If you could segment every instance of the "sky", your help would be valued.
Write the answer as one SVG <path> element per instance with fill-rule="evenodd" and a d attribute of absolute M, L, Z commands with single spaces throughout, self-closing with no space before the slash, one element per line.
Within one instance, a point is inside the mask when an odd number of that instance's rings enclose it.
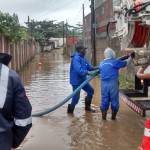
<path fill-rule="evenodd" d="M 66 21 L 67 19 L 68 24 L 73 25 L 75 25 L 79 23 L 82 24 L 83 11 L 82 10 L 82 5 L 83 3 L 85 7 L 84 11 L 86 16 L 89 12 L 90 14 L 90 6 L 89 6 L 91 2 L 88 0 L 0 0 L 0 11 L 4 13 L 8 13 L 11 15 L 14 13 L 18 15 L 20 24 L 23 25 L 28 19 L 28 15 L 31 20 L 35 19 L 33 20 L 37 21 L 50 20 L 56 20 L 56 22 Z"/>

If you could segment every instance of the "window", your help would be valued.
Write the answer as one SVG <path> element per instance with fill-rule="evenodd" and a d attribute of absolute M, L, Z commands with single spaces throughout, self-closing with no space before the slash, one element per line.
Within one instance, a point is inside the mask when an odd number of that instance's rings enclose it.
<path fill-rule="evenodd" d="M 101 4 L 102 3 L 106 0 L 100 0 Z"/>
<path fill-rule="evenodd" d="M 100 15 L 104 14 L 104 7 L 101 7 L 99 11 Z"/>

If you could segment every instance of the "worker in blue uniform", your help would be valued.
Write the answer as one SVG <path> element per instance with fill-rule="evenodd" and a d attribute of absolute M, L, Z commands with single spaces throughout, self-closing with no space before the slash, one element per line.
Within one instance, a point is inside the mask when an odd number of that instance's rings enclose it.
<path fill-rule="evenodd" d="M 122 68 L 126 67 L 128 65 L 132 62 L 132 57 L 133 59 L 135 55 L 134 52 L 130 54 L 132 55 L 125 60 L 122 60 L 116 59 L 116 55 L 114 51 L 110 48 L 109 47 L 105 49 L 104 54 L 105 59 L 101 62 L 99 66 L 99 70 L 101 75 L 101 104 L 100 109 L 102 113 L 102 119 L 105 120 L 106 120 L 107 110 L 109 109 L 109 105 L 111 104 L 112 116 L 112 120 L 115 120 L 116 118 L 117 113 L 119 109 L 119 82 L 118 78 L 119 74 L 119 69 Z"/>
<path fill-rule="evenodd" d="M 17 148 L 21 143 L 24 139 L 30 129 L 32 125 L 31 111 L 32 109 L 31 105 L 26 95 L 25 90 L 21 81 L 17 73 L 7 67 L 12 57 L 8 54 L 4 53 L 0 53 L 0 150 L 11 150 Z"/>
<path fill-rule="evenodd" d="M 85 57 L 87 47 L 81 46 L 77 46 L 76 48 L 76 52 L 72 54 L 71 58 L 70 73 L 70 83 L 72 86 L 73 91 L 74 91 L 87 79 L 87 75 L 93 75 L 96 73 L 91 71 L 94 70 L 98 69 L 98 67 L 94 67 L 90 64 L 88 62 L 86 58 Z M 85 98 L 85 110 L 87 111 L 96 112 L 91 107 L 92 98 L 94 93 L 94 90 L 92 86 L 88 83 L 82 88 L 86 93 L 87 91 L 87 96 Z M 67 112 L 69 113 L 73 113 L 74 109 L 80 98 L 80 91 L 72 97 L 71 105 L 70 103 L 68 106 Z"/>

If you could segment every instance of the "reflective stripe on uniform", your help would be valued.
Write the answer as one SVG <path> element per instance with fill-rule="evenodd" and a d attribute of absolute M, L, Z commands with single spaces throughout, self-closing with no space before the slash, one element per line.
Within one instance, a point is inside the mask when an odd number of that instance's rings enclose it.
<path fill-rule="evenodd" d="M 144 136 L 150 137 L 150 129 L 146 128 L 145 128 L 144 132 Z"/>
<path fill-rule="evenodd" d="M 1 74 L 0 79 L 0 108 L 3 108 L 6 98 L 7 92 L 8 80 L 9 72 L 9 68 L 6 66 L 2 64 Z"/>
<path fill-rule="evenodd" d="M 105 65 L 109 65 L 113 66 L 113 64 L 111 63 L 103 63 L 100 65 L 101 67 Z"/>
<path fill-rule="evenodd" d="M 25 119 L 14 119 L 15 123 L 15 125 L 23 127 L 27 126 L 27 125 L 32 123 L 32 117 L 30 116 L 29 118 Z"/>

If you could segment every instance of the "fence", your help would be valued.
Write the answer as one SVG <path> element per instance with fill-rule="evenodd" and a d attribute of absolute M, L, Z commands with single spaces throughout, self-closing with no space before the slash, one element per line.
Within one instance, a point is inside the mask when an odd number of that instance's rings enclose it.
<path fill-rule="evenodd" d="M 8 38 L 0 34 L 0 52 L 7 53 L 11 54 L 12 56 L 12 60 L 9 65 L 9 67 L 18 72 L 19 71 L 32 59 L 35 55 L 41 52 L 41 48 L 39 44 L 34 41 L 34 39 L 31 39 L 27 41 L 15 43 L 15 44 L 10 42 Z"/>

